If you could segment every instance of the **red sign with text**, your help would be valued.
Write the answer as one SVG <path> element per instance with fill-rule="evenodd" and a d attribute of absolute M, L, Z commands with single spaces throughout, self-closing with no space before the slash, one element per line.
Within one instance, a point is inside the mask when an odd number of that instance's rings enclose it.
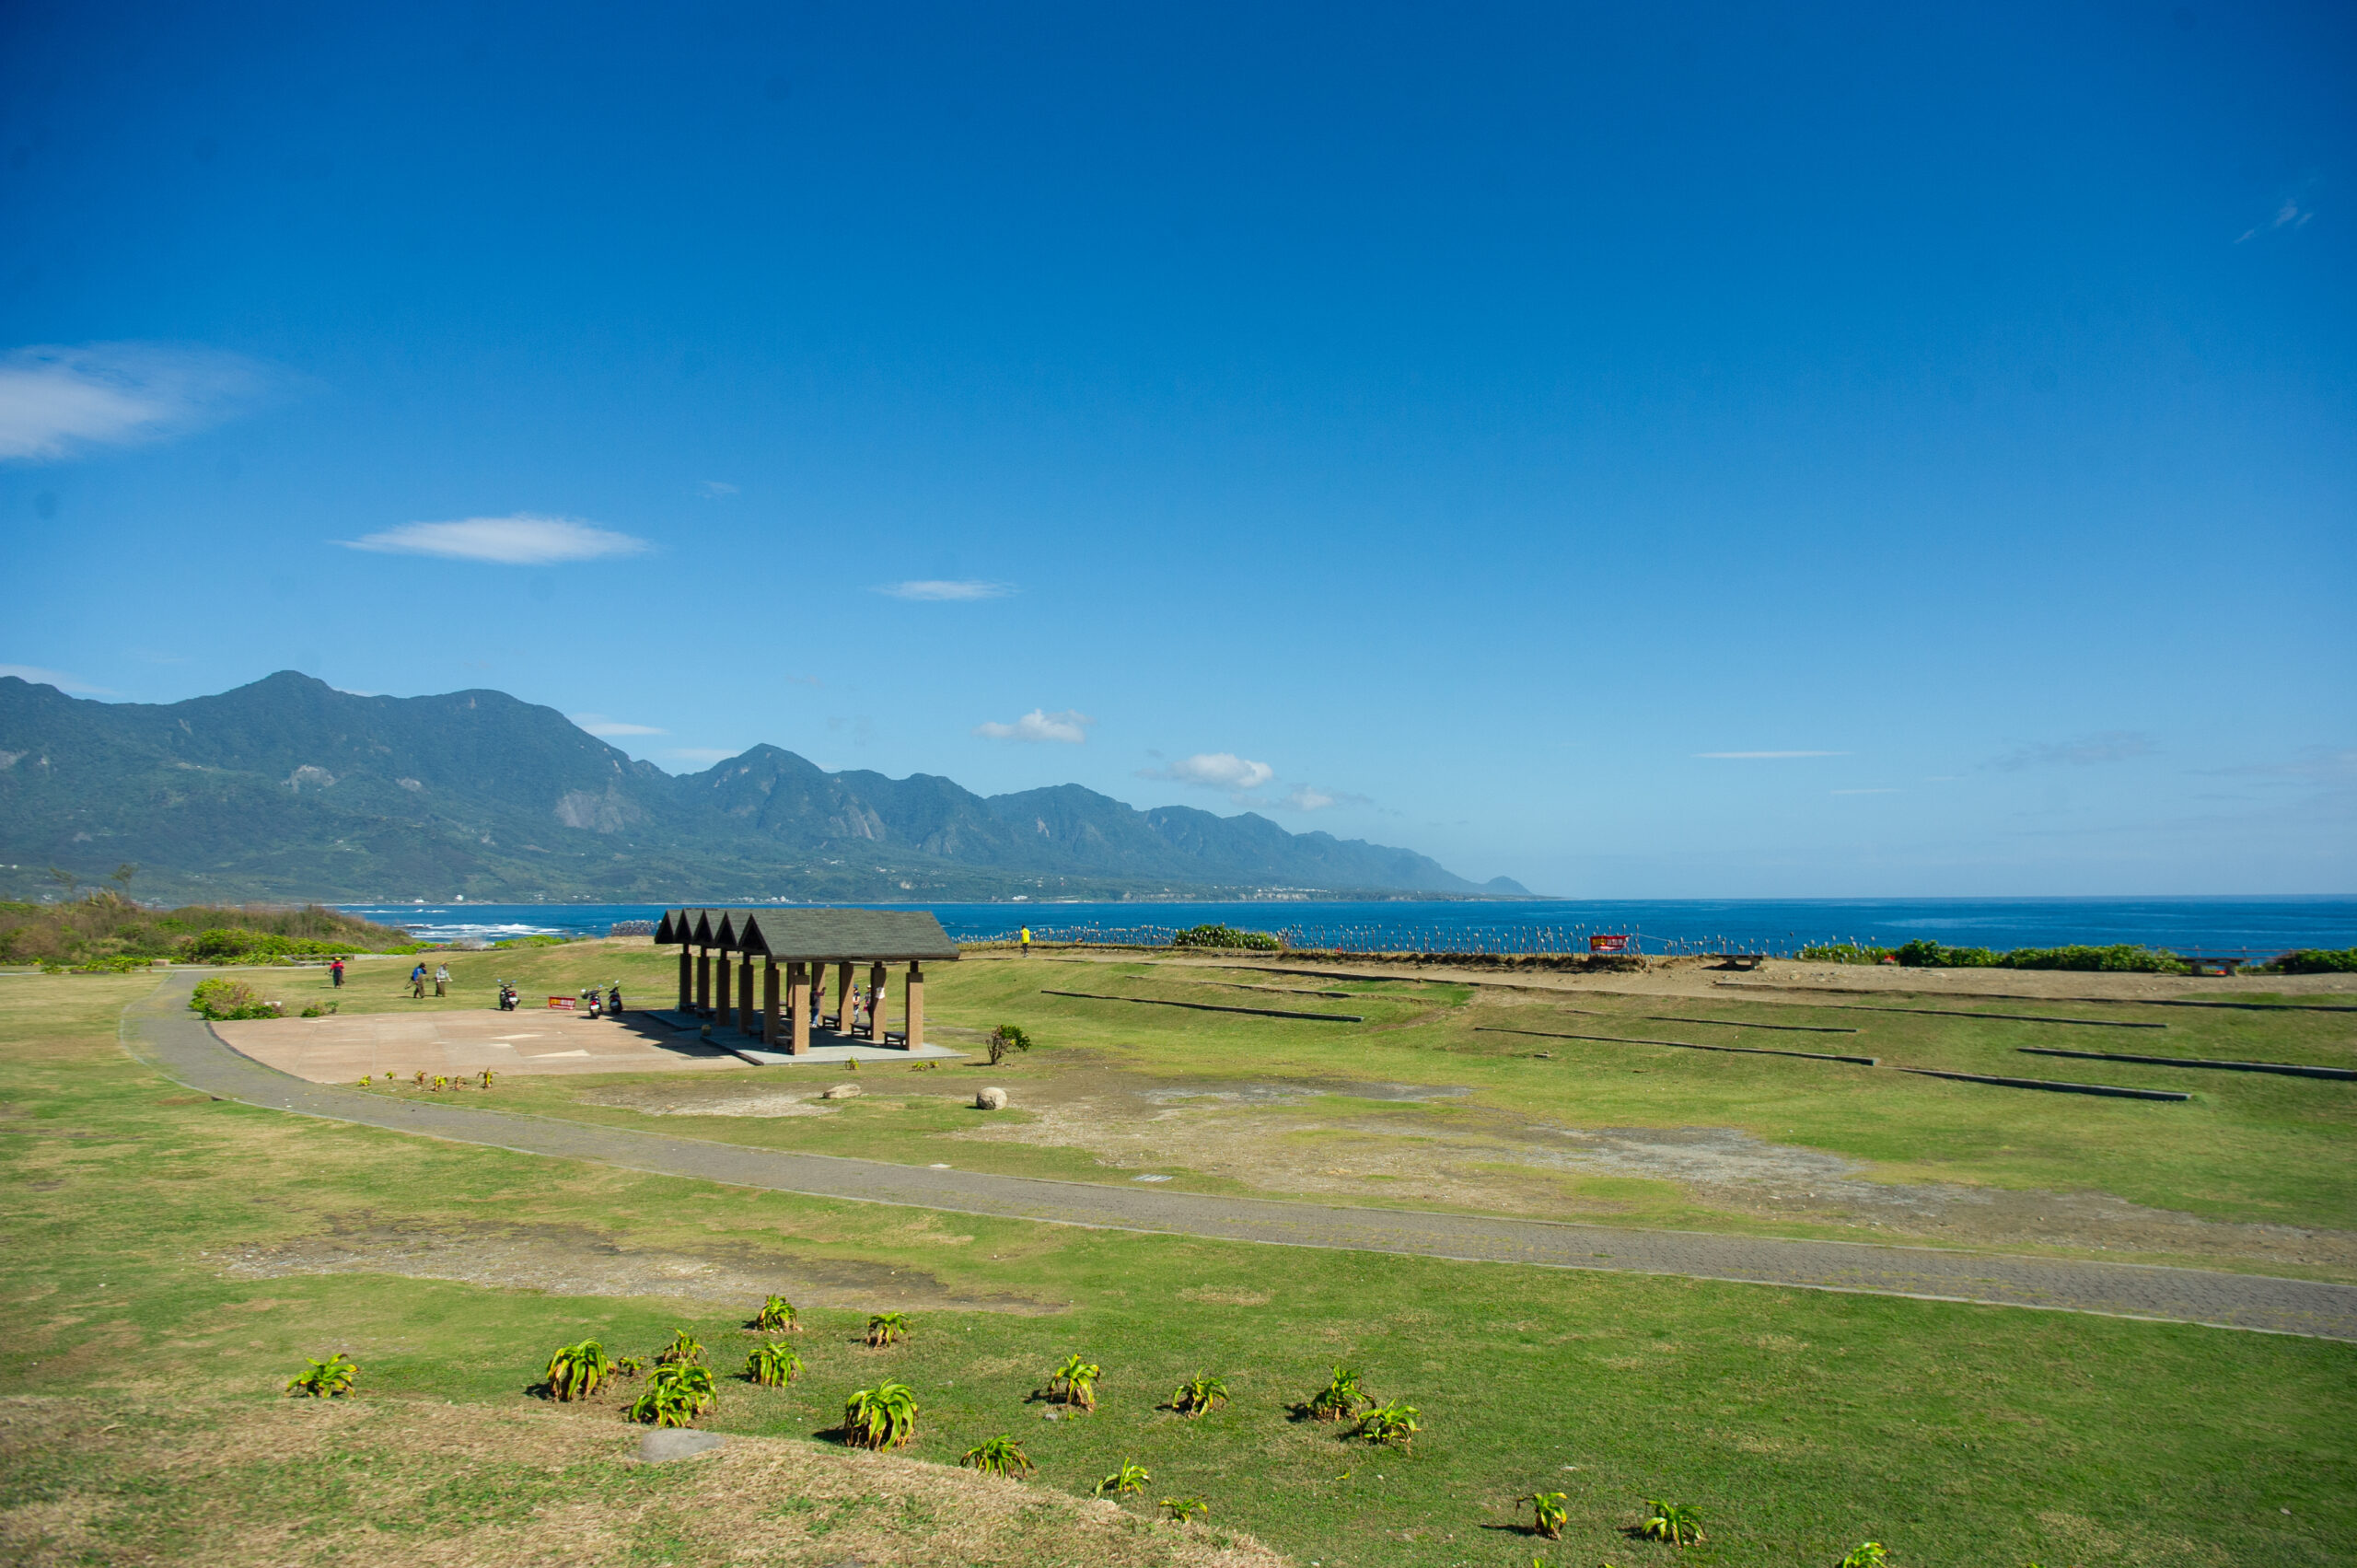
<path fill-rule="evenodd" d="M 1592 935 L 1588 940 L 1588 949 L 1591 954 L 1626 954 L 1630 949 L 1631 936 L 1624 935 Z"/>

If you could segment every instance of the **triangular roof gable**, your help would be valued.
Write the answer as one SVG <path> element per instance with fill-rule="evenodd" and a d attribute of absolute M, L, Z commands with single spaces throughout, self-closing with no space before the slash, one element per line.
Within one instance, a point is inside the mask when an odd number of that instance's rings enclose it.
<path fill-rule="evenodd" d="M 957 960 L 960 951 L 932 913 L 925 911 L 796 908 L 744 912 L 739 929 L 743 949 L 786 960 L 823 959 L 901 961 L 911 959 Z"/>

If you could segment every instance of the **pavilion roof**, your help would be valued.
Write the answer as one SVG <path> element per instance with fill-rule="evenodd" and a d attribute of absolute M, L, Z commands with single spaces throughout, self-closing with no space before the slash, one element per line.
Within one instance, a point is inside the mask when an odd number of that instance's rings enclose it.
<path fill-rule="evenodd" d="M 787 960 L 832 959 L 898 960 L 958 958 L 959 949 L 931 912 L 925 911 L 808 908 L 667 911 L 654 938 L 658 945 L 687 944 L 714 946 Z"/>

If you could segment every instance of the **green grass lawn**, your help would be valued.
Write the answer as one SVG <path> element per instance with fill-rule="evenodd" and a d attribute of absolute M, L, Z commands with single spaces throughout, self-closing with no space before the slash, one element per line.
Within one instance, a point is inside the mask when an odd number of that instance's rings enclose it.
<path fill-rule="evenodd" d="M 80 1400 L 168 1423 L 172 1406 L 265 1407 L 305 1356 L 346 1349 L 363 1365 L 363 1400 L 523 1409 L 552 1345 L 587 1334 L 643 1354 L 684 1325 L 732 1372 L 749 1345 L 740 1309 L 349 1273 L 234 1278 L 236 1255 L 323 1235 L 424 1230 L 773 1261 L 781 1278 L 829 1266 L 865 1269 L 879 1307 L 896 1289 L 1031 1304 L 1035 1311 L 919 1311 L 911 1342 L 880 1353 L 859 1345 L 860 1311 L 812 1309 L 803 1380 L 779 1392 L 726 1380 L 712 1426 L 823 1442 L 849 1390 L 888 1376 L 911 1383 L 924 1406 L 914 1456 L 948 1462 L 985 1436 L 1016 1434 L 1040 1466 L 1036 1486 L 1077 1495 L 1128 1458 L 1154 1471 L 1148 1496 L 1200 1494 L 1223 1524 L 1320 1564 L 1826 1563 L 1872 1536 L 1902 1565 L 2336 1563 L 2357 1556 L 2357 1346 L 2024 1310 L 1100 1233 L 746 1191 L 292 1118 L 184 1092 L 119 1051 L 116 1016 L 154 983 L 136 975 L 0 981 L 0 1242 L 19 1264 L 0 1285 L 16 1329 L 0 1350 L 0 1397 Z M 1287 1071 L 1377 1074 L 1475 1083 L 1484 1094 L 1564 1094 L 1567 1065 L 1491 1052 L 1445 1002 L 1439 1018 L 1387 1033 L 1214 1046 L 1230 1053 L 1274 1050 Z M 0 1506 L 15 1535 L 116 1486 L 87 1560 L 140 1547 L 139 1486 L 78 1464 L 73 1444 L 6 1448 Z M 952 1021 L 988 1022 L 1012 1006 L 1049 1041 L 1171 1063 L 1169 1038 L 1020 1003 L 1038 977 L 1014 963 L 969 965 L 935 991 Z M 1411 1455 L 1375 1449 L 1288 1415 L 1340 1360 L 1358 1366 L 1371 1390 L 1417 1405 L 1424 1428 Z M 1097 1416 L 1049 1423 L 1027 1396 L 1073 1351 L 1104 1365 Z M 1711 1539 L 1682 1554 L 1620 1537 L 1650 1496 L 1697 1506 Z M 1562 1544 L 1515 1534 L 1513 1500 L 1538 1488 L 1570 1493 L 1573 1526 Z M 1202 1369 L 1225 1377 L 1234 1402 L 1197 1423 L 1157 1408 L 1180 1378 Z M 319 1542 L 369 1527 L 365 1498 L 307 1524 Z M 458 1472 L 432 1528 L 462 1532 L 476 1510 Z M 1892 1135 L 1824 1112 L 1827 1134 L 1870 1144 Z M 533 981 L 555 989 L 566 965 L 611 956 L 556 953 Z M 2249 1138 L 2271 1125 L 2263 1098 L 2236 1113 Z M 1919 1111 L 1916 1140 L 1956 1134 Z M 2115 1134 L 2108 1161 L 2132 1165 L 2131 1138 Z M 221 1516 L 250 1505 L 222 1481 Z"/>

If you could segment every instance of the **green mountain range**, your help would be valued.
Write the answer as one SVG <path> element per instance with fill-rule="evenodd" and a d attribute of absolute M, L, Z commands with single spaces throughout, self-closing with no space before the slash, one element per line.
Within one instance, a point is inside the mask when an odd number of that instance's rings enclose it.
<path fill-rule="evenodd" d="M 51 887 L 51 867 L 93 883 L 132 862 L 142 897 L 357 901 L 461 895 L 474 901 L 753 900 L 958 900 L 1011 897 L 1208 897 L 1296 889 L 1338 896 L 1525 896 L 1504 877 L 1477 886 L 1417 853 L 1312 832 L 1296 835 L 1251 812 L 1229 818 L 1182 807 L 1142 810 L 1074 784 L 982 798 L 939 776 L 825 772 L 795 754 L 762 744 L 699 773 L 674 777 L 590 736 L 554 710 L 488 690 L 412 698 L 352 695 L 290 670 L 222 694 L 160 705 L 90 702 L 12 677 L 0 678 L 0 892 L 20 899 Z"/>

